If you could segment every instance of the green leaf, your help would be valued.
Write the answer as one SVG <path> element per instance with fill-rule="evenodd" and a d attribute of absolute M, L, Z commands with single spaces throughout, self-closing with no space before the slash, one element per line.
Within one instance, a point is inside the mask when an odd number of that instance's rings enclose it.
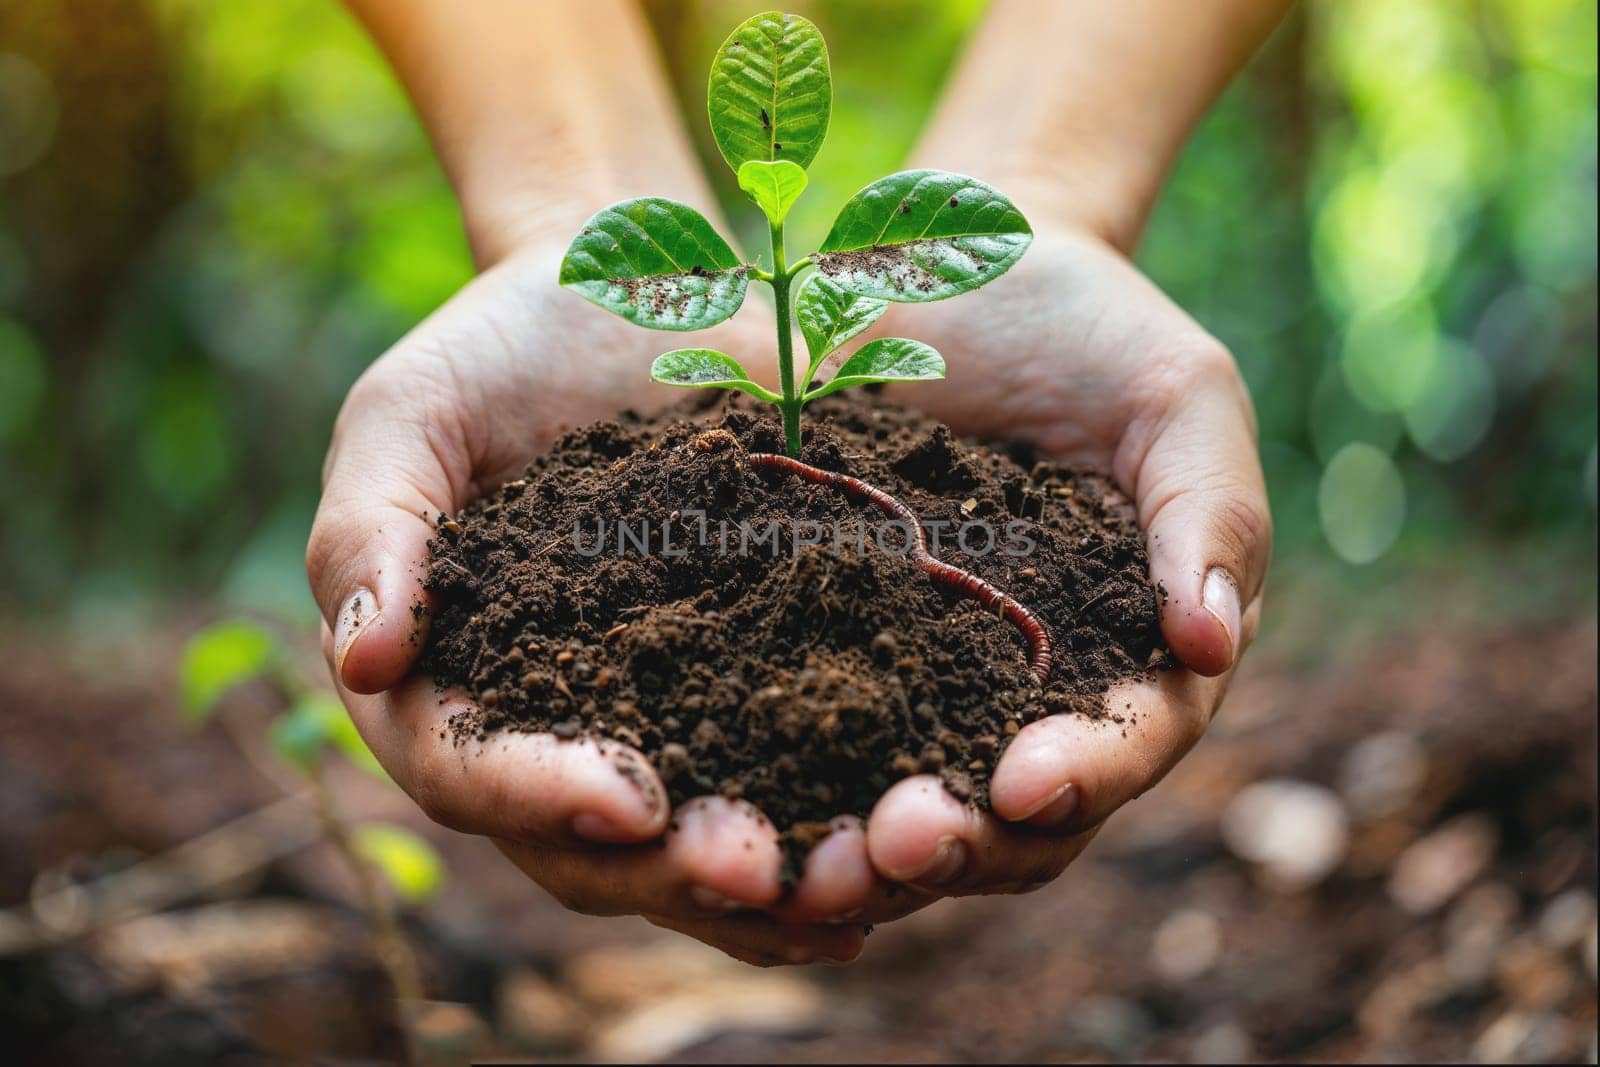
<path fill-rule="evenodd" d="M 425 840 L 410 831 L 397 826 L 381 823 L 367 823 L 356 828 L 353 835 L 353 843 L 356 850 L 381 871 L 401 898 L 410 901 L 420 901 L 432 895 L 442 884 L 444 877 L 444 864 L 436 850 Z"/>
<path fill-rule="evenodd" d="M 319 718 L 298 713 L 297 709 L 279 717 L 272 722 L 268 735 L 270 743 L 278 755 L 301 770 L 308 770 L 313 767 L 328 741 L 327 735 Z"/>
<path fill-rule="evenodd" d="M 373 777 L 386 781 L 391 780 L 360 734 L 345 708 L 337 699 L 330 696 L 307 698 L 324 702 L 324 706 L 335 714 L 328 725 L 327 734 L 334 747 L 353 764 Z"/>
<path fill-rule="evenodd" d="M 806 395 L 805 400 L 811 401 L 844 388 L 879 382 L 937 380 L 945 377 L 945 364 L 939 353 L 925 343 L 903 338 L 880 338 L 867 343 L 848 359 L 829 382 Z"/>
<path fill-rule="evenodd" d="M 727 319 L 741 306 L 746 292 L 748 271 L 733 250 L 700 213 L 687 205 L 663 198 L 639 198 L 612 205 L 593 216 L 569 246 L 560 271 L 560 284 L 638 325 L 656 329 L 681 331 L 705 328 Z"/>
<path fill-rule="evenodd" d="M 811 363 L 802 385 L 808 383 L 828 354 L 863 331 L 881 316 L 889 306 L 888 302 L 858 295 L 847 291 L 818 273 L 811 273 L 800 287 L 795 300 L 795 312 L 811 358 Z"/>
<path fill-rule="evenodd" d="M 271 743 L 281 756 L 303 770 L 310 770 L 325 747 L 332 746 L 363 770 L 381 779 L 387 779 L 387 775 L 361 737 L 341 702 L 330 694 L 317 693 L 304 697 L 273 723 L 270 734 Z"/>
<path fill-rule="evenodd" d="M 781 225 L 793 204 L 806 187 L 808 179 L 804 170 L 796 164 L 787 161 L 769 162 L 758 160 L 749 160 L 738 169 L 738 184 L 756 202 L 773 225 Z"/>
<path fill-rule="evenodd" d="M 212 626 L 200 632 L 187 645 L 180 670 L 181 685 L 186 711 L 189 717 L 197 720 L 204 719 L 213 711 L 216 703 L 229 689 L 260 676 L 272 665 L 279 653 L 278 639 L 270 632 L 256 625 L 241 621 L 227 621 Z"/>
<path fill-rule="evenodd" d="M 714 58 L 708 89 L 708 108 L 712 135 L 730 167 L 737 173 L 748 160 L 790 160 L 805 168 L 813 161 L 826 135 L 831 112 L 832 87 L 827 50 L 821 34 L 810 21 L 795 15 L 767 11 L 747 19 L 725 40 Z"/>
<path fill-rule="evenodd" d="M 726 354 L 711 349 L 680 349 L 663 353 L 653 361 L 650 372 L 653 379 L 664 384 L 681 387 L 738 389 L 768 402 L 777 402 L 780 397 L 754 382 L 738 362 Z"/>
<path fill-rule="evenodd" d="M 869 184 L 847 202 L 813 260 L 820 272 L 839 286 L 861 295 L 893 301 L 920 302 L 947 298 L 975 289 L 1006 272 L 1022 255 L 1033 239 L 1028 223 L 1004 194 L 973 178 L 936 170 L 917 170 L 898 173 Z"/>

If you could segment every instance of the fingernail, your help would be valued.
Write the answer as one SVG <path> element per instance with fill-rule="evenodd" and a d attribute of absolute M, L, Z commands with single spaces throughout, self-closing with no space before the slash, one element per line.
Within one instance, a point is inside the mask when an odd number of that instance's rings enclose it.
<path fill-rule="evenodd" d="M 859 918 L 865 911 L 864 905 L 842 914 L 820 920 L 826 925 L 854 925 L 858 923 Z"/>
<path fill-rule="evenodd" d="M 368 588 L 360 587 L 348 598 L 340 608 L 335 621 L 335 667 L 342 680 L 345 661 L 355 640 L 379 615 L 379 608 L 376 598 Z"/>
<path fill-rule="evenodd" d="M 723 914 L 739 910 L 747 906 L 709 888 L 697 886 L 691 889 L 691 896 L 697 906 L 709 912 Z"/>
<path fill-rule="evenodd" d="M 1202 605 L 1222 626 L 1229 637 L 1229 662 L 1236 658 L 1241 622 L 1241 609 L 1238 589 L 1231 575 L 1224 568 L 1216 567 L 1207 573 L 1203 586 Z"/>
<path fill-rule="evenodd" d="M 924 868 L 904 880 L 934 886 L 944 885 L 956 879 L 963 871 L 967 864 L 968 850 L 964 843 L 955 837 L 949 836 L 942 839 L 934 856 Z"/>
<path fill-rule="evenodd" d="M 1077 809 L 1079 798 L 1079 791 L 1074 783 L 1066 783 L 1041 800 L 1032 810 L 1023 815 L 1021 820 L 1033 826 L 1041 828 L 1052 828 L 1060 826 L 1068 820 Z"/>
<path fill-rule="evenodd" d="M 830 967 L 842 967 L 850 965 L 855 960 L 851 959 L 837 958 L 825 955 L 822 955 L 817 958 L 817 962 Z"/>

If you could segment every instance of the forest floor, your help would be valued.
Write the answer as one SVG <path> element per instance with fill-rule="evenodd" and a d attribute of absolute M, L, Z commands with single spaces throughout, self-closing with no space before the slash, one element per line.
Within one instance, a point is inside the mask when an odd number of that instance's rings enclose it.
<path fill-rule="evenodd" d="M 723 1061 L 1328 1060 L 1571 1060 L 1596 1056 L 1596 628 L 1591 610 L 1532 623 L 1480 625 L 1442 611 L 1336 656 L 1308 656 L 1268 642 L 1251 656 L 1208 737 L 1161 786 L 1126 808 L 1059 882 L 1027 897 L 950 900 L 873 933 L 861 962 L 849 968 L 757 972 L 637 920 L 572 916 L 516 874 L 487 843 L 430 827 L 395 789 L 344 766 L 332 778 L 346 808 L 424 831 L 448 859 L 450 884 L 408 917 L 434 997 L 416 1020 L 435 1056 Z M 0 689 L 0 1030 L 26 1063 L 247 1063 L 315 1053 L 333 1060 L 385 1057 L 394 1028 L 349 885 L 326 846 L 303 847 L 310 818 L 246 758 L 221 724 L 185 727 L 171 683 L 181 635 L 155 632 L 74 665 L 36 634 L 0 631 L 10 655 Z M 211 860 L 244 870 L 157 912 L 104 924 L 84 920 L 105 902 L 74 888 L 220 828 Z M 246 734 L 268 710 L 245 699 L 228 713 Z M 32 945 L 40 924 L 78 936 Z"/>

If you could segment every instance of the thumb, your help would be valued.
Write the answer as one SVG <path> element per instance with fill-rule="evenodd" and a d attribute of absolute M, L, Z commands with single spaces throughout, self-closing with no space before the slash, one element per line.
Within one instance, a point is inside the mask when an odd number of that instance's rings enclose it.
<path fill-rule="evenodd" d="M 324 474 L 324 489 L 307 547 L 307 572 L 312 592 L 333 635 L 333 664 L 344 686 L 358 693 L 374 693 L 390 688 L 408 673 L 423 644 L 427 622 L 423 567 L 435 516 L 455 506 L 454 484 L 464 483 L 470 467 L 467 449 L 445 429 L 454 423 L 429 411 L 425 398 L 438 393 L 426 383 L 407 383 L 407 375 L 392 363 L 381 359 L 351 390 L 337 421 Z"/>
<path fill-rule="evenodd" d="M 1183 388 L 1170 390 L 1171 401 L 1154 424 L 1153 434 L 1132 480 L 1141 523 L 1147 532 L 1152 578 L 1160 593 L 1162 630 L 1170 648 L 1187 667 L 1202 675 L 1215 676 L 1233 667 L 1243 649 L 1245 610 L 1261 591 L 1271 551 L 1271 520 L 1257 452 L 1253 409 L 1230 355 L 1219 347 L 1185 364 Z"/>

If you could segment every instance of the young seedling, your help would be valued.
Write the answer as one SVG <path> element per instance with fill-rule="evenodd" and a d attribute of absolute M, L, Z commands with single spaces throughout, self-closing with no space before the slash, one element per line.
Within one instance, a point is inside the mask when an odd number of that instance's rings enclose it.
<path fill-rule="evenodd" d="M 387 775 L 366 746 L 336 695 L 308 684 L 285 646 L 272 631 L 240 619 L 215 624 L 196 635 L 186 647 L 180 673 L 186 715 L 196 725 L 220 713 L 224 696 L 244 683 L 267 682 L 283 702 L 269 726 L 267 740 L 285 767 L 305 781 L 325 838 L 341 857 L 353 877 L 373 929 L 377 957 L 388 976 L 397 1001 L 402 1034 L 408 1046 L 407 1061 L 415 1059 L 419 1042 L 407 1014 L 422 1002 L 423 990 L 417 959 L 390 894 L 406 902 L 421 902 L 436 892 L 444 876 L 443 861 L 428 842 L 402 827 L 382 822 L 354 822 L 341 811 L 322 767 L 326 758 L 336 752 L 364 770 L 387 782 Z M 256 748 L 254 737 L 229 729 L 247 756 Z M 388 881 L 390 892 L 385 892 L 378 878 Z"/>
<path fill-rule="evenodd" d="M 765 453 L 748 453 L 747 460 L 753 467 L 787 473 L 812 483 L 834 487 L 862 502 L 871 504 L 896 519 L 909 534 L 908 558 L 935 582 L 996 612 L 1014 625 L 1022 634 L 1028 646 L 1030 667 L 1041 685 L 1049 678 L 1053 657 L 1051 641 L 1044 625 L 1022 604 L 979 576 L 938 559 L 931 554 L 923 525 L 911 509 L 889 494 L 858 478 L 806 464 L 787 456 Z"/>
<path fill-rule="evenodd" d="M 1028 223 L 1005 196 L 977 179 L 937 170 L 908 170 L 871 182 L 846 203 L 816 252 L 789 263 L 785 243 L 785 219 L 807 184 L 806 169 L 817 155 L 830 123 L 832 88 L 826 44 L 814 24 L 796 15 L 768 12 L 751 17 L 734 30 L 715 55 L 707 96 L 711 131 L 724 158 L 769 223 L 769 269 L 743 261 L 697 210 L 672 200 L 649 197 L 616 203 L 593 216 L 570 245 L 561 267 L 559 282 L 602 307 L 643 327 L 678 331 L 699 330 L 724 321 L 740 308 L 752 277 L 772 287 L 776 313 L 779 392 L 758 385 L 732 356 L 707 348 L 676 349 L 657 357 L 650 370 L 654 380 L 677 386 L 740 390 L 779 407 L 789 457 L 801 448 L 800 415 L 805 403 L 845 388 L 877 382 L 933 380 L 945 377 L 944 359 L 925 343 L 905 338 L 878 338 L 858 348 L 823 385 L 811 384 L 829 356 L 876 321 L 892 302 L 925 302 L 963 294 L 1000 276 L 1019 259 L 1033 239 Z M 803 375 L 795 375 L 792 320 L 798 319 L 810 358 Z M 795 281 L 808 267 L 814 269 L 796 289 Z"/>
<path fill-rule="evenodd" d="M 711 130 L 722 155 L 768 223 L 770 270 L 743 261 L 702 215 L 687 205 L 658 197 L 623 201 L 594 214 L 571 244 L 561 266 L 560 283 L 641 327 L 681 331 L 704 329 L 726 320 L 742 306 L 751 277 L 771 286 L 775 302 L 779 392 L 758 385 L 732 356 L 707 348 L 675 349 L 655 358 L 650 375 L 668 385 L 739 390 L 779 407 L 787 455 L 748 453 L 750 465 L 834 487 L 905 522 L 912 533 L 909 558 L 933 581 L 996 611 L 1018 628 L 1028 644 L 1031 668 L 1042 685 L 1051 669 L 1051 641 L 1043 625 L 1017 601 L 976 575 L 931 556 L 921 524 L 904 504 L 864 481 L 799 462 L 801 410 L 806 403 L 845 388 L 872 383 L 943 379 L 946 365 L 937 351 L 920 341 L 894 337 L 871 340 L 846 358 L 826 383 L 812 384 L 831 354 L 872 325 L 893 302 L 926 302 L 969 292 L 1006 272 L 1033 240 L 1028 222 L 1004 195 L 977 179 L 937 170 L 907 170 L 872 182 L 847 201 L 816 252 L 789 263 L 784 226 L 830 125 L 832 90 L 826 45 L 815 25 L 796 15 L 768 12 L 747 19 L 725 40 L 715 56 L 707 95 Z M 810 359 L 802 376 L 796 376 L 791 325 L 797 318 Z"/>

